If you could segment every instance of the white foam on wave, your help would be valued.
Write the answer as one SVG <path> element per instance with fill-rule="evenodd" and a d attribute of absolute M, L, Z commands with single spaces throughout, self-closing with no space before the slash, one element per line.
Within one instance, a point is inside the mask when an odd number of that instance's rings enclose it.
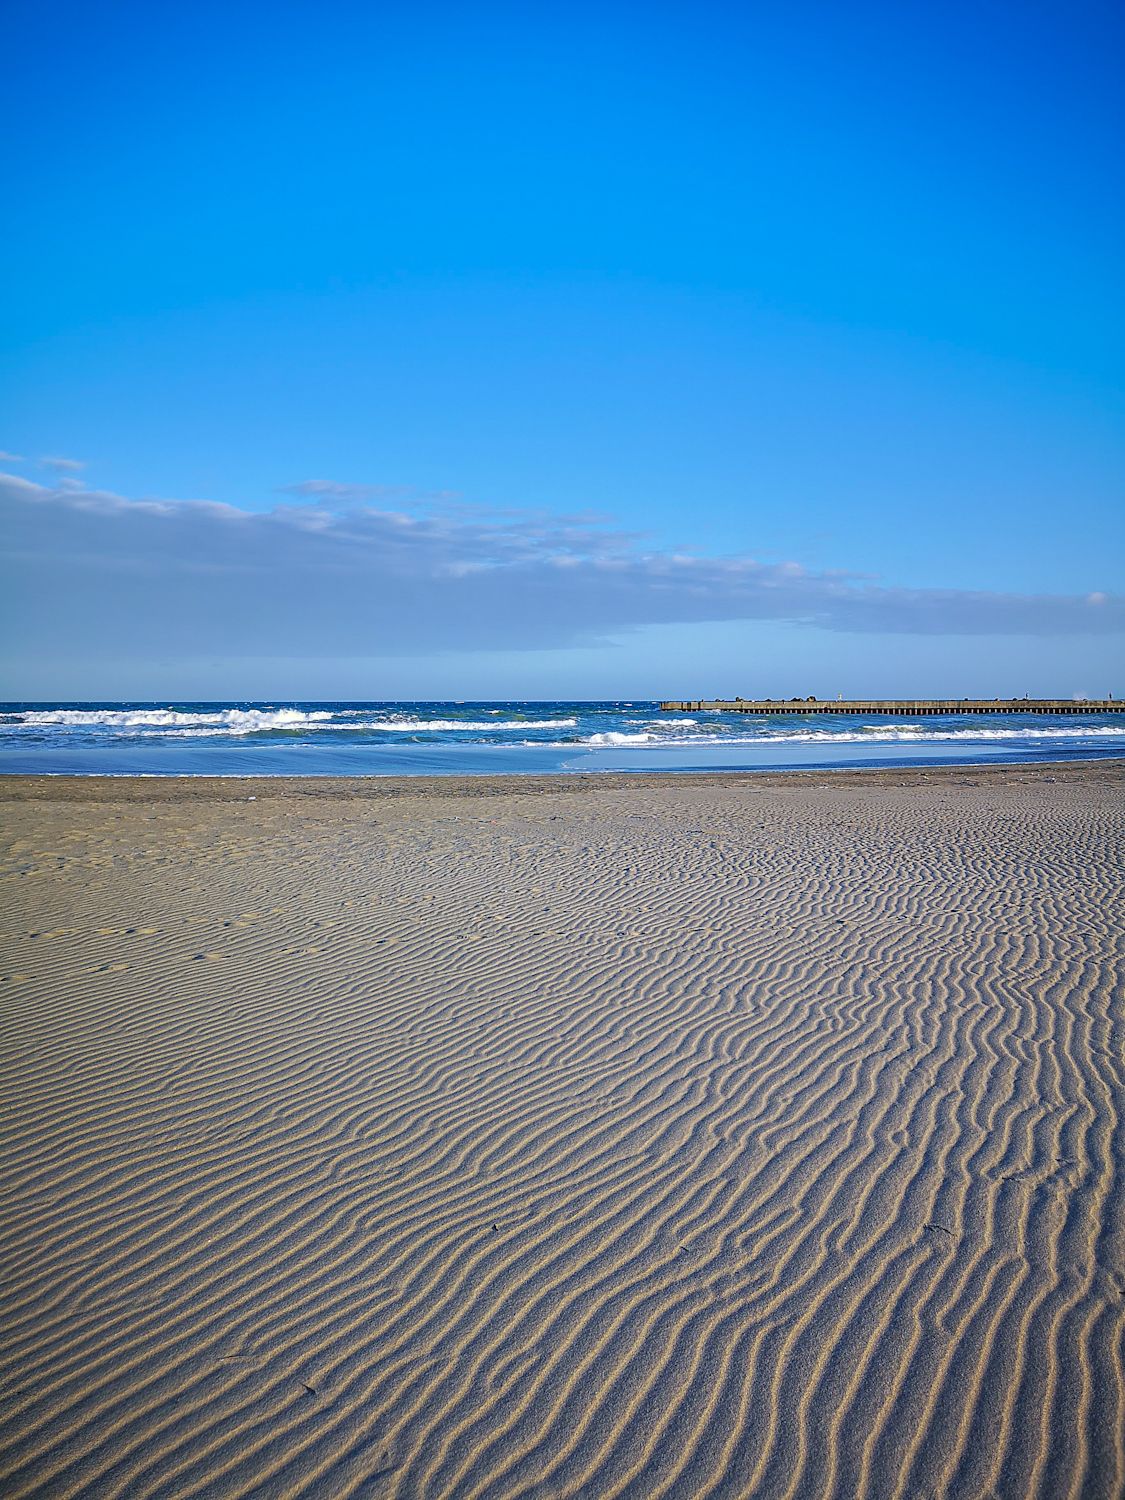
<path fill-rule="evenodd" d="M 863 732 L 819 730 L 762 733 L 751 735 L 704 733 L 692 735 L 666 735 L 641 732 L 632 734 L 615 731 L 598 732 L 578 742 L 588 747 L 658 746 L 672 748 L 696 748 L 704 746 L 772 745 L 794 743 L 840 744 L 969 742 L 988 741 L 1031 741 L 1060 739 L 1125 738 L 1125 726 L 1095 726 L 1004 728 L 977 728 L 941 731 L 903 725 L 892 728 L 873 726 Z"/>
<path fill-rule="evenodd" d="M 170 708 L 139 708 L 131 709 L 60 709 L 23 711 L 7 729 L 63 728 L 127 732 L 173 738 L 206 737 L 252 734 L 273 731 L 329 730 L 406 733 L 471 731 L 495 733 L 514 729 L 527 730 L 574 728 L 577 722 L 573 717 L 541 720 L 485 720 L 421 719 L 399 714 L 388 718 L 356 718 L 363 710 L 239 709 L 235 708 L 189 711 Z"/>
<path fill-rule="evenodd" d="M 599 747 L 634 745 L 679 743 L 692 744 L 705 740 L 709 742 L 714 738 L 701 736 L 692 739 L 672 740 L 665 736 L 645 732 L 637 733 L 629 733 L 617 731 L 603 731 L 584 738 L 579 743 L 590 746 Z"/>
<path fill-rule="evenodd" d="M 1125 724 L 1118 726 L 1086 726 L 996 728 L 974 727 L 961 729 L 939 730 L 917 725 L 869 725 L 861 732 L 839 732 L 819 730 L 779 734 L 759 737 L 770 740 L 827 743 L 868 743 L 875 741 L 894 743 L 993 740 L 1027 740 L 1065 738 L 1125 737 Z"/>
<path fill-rule="evenodd" d="M 397 733 L 409 734 L 461 731 L 496 733 L 516 729 L 523 730 L 573 728 L 577 721 L 573 719 L 543 721 L 513 721 L 497 722 L 429 720 L 410 721 L 401 723 L 377 720 L 354 723 L 317 723 L 298 726 L 312 730 L 338 730 L 342 732 Z M 197 727 L 165 730 L 163 737 L 178 738 L 215 736 L 238 732 L 219 727 Z M 526 743 L 537 744 L 541 742 L 532 741 Z"/>
<path fill-rule="evenodd" d="M 272 709 L 227 709 L 204 711 L 186 711 L 169 708 L 104 710 L 86 710 L 64 709 L 24 711 L 16 728 L 58 727 L 155 730 L 210 727 L 224 733 L 248 733 L 271 729 L 302 728 L 332 720 L 333 714 L 328 711 L 304 711 L 290 708 Z"/>

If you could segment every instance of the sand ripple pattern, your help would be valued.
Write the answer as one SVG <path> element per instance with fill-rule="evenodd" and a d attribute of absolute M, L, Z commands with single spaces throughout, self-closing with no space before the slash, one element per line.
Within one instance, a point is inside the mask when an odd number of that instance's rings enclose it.
<path fill-rule="evenodd" d="M 902 785 L 745 782 L 487 796 L 286 798 L 268 785 L 182 804 L 136 791 L 107 801 L 7 803 L 0 1028 L 5 1192 L 0 1213 L 0 1459 L 8 1497 L 694 1497 L 1109 1497 L 1125 1490 L 1125 1056 L 1121 908 L 1123 781 L 1107 769 L 902 778 Z"/>

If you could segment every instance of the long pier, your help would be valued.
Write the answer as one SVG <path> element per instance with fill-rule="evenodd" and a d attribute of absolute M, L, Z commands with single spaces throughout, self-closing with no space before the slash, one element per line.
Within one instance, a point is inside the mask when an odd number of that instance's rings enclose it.
<path fill-rule="evenodd" d="M 1125 703 L 1112 699 L 1089 700 L 1027 699 L 867 700 L 819 700 L 814 698 L 781 700 L 753 700 L 737 698 L 733 700 L 689 700 L 660 702 L 660 710 L 681 712 L 706 711 L 781 716 L 831 715 L 914 717 L 960 715 L 1060 715 L 1125 714 Z"/>

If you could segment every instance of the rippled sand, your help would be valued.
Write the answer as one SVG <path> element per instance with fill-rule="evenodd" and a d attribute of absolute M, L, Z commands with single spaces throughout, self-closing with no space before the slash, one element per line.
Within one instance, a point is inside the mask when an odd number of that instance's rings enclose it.
<path fill-rule="evenodd" d="M 1125 781 L 1122 763 L 993 771 L 460 783 L 5 782 L 0 1084 L 6 1139 L 0 1229 L 0 1462 L 9 1496 L 776 1497 L 1114 1496 L 1125 1486 L 1125 1168 L 1121 890 Z"/>

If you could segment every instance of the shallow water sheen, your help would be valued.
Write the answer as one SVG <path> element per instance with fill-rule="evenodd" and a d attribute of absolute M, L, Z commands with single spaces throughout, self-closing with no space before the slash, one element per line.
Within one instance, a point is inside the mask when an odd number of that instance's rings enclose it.
<path fill-rule="evenodd" d="M 1093 758 L 1125 754 L 1125 715 L 961 717 L 863 721 L 826 715 L 771 717 L 716 713 L 661 713 L 656 703 L 641 701 L 563 702 L 167 702 L 154 703 L 8 703 L 0 706 L 0 774 L 269 775 L 407 775 L 669 770 L 820 768 Z"/>

